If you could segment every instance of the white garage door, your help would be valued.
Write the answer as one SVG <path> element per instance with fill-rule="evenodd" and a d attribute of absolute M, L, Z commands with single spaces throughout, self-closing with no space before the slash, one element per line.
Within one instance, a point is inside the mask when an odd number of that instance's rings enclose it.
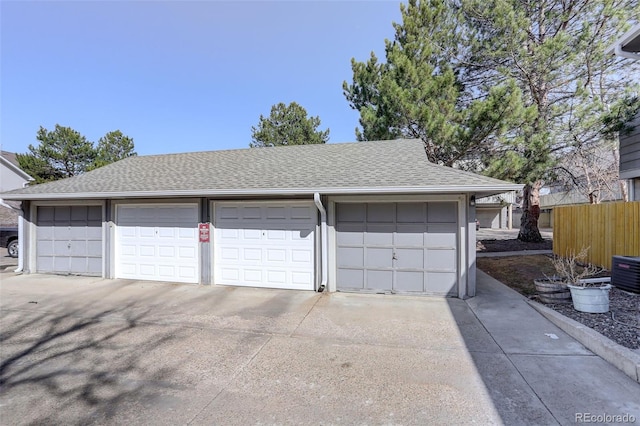
<path fill-rule="evenodd" d="M 312 202 L 217 202 L 215 206 L 214 233 L 214 280 L 215 284 L 291 289 L 314 290 L 314 233 L 317 221 L 317 210 Z"/>
<path fill-rule="evenodd" d="M 199 252 L 197 227 L 198 223 L 198 204 L 178 204 L 173 205 L 117 205 L 116 221 L 117 225 L 115 250 L 116 254 L 115 274 L 116 278 L 195 283 L 199 282 Z"/>

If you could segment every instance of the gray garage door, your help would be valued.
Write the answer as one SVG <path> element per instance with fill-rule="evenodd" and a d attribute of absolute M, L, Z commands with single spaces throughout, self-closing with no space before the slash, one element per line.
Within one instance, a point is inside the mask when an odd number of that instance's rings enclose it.
<path fill-rule="evenodd" d="M 497 229 L 500 228 L 500 213 L 501 209 L 486 209 L 476 208 L 476 216 L 479 221 L 480 227 L 485 228 Z"/>
<path fill-rule="evenodd" d="M 102 208 L 98 206 L 38 206 L 37 211 L 36 252 L 36 271 L 42 273 L 75 274 L 81 275 L 102 276 Z"/>
<path fill-rule="evenodd" d="M 430 202 L 426 203 L 342 203 L 336 205 L 337 277 L 337 289 L 343 291 L 419 293 L 457 296 L 457 204 L 453 202 Z"/>

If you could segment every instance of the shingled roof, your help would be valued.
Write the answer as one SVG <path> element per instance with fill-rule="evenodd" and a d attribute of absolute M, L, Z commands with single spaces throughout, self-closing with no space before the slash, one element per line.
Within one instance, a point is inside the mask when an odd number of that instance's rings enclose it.
<path fill-rule="evenodd" d="M 259 148 L 131 157 L 79 176 L 8 192 L 2 195 L 3 199 L 21 200 L 87 198 L 211 196 L 300 195 L 318 192 L 325 194 L 358 193 L 438 193 L 473 192 L 482 195 L 520 189 L 519 185 L 433 164 L 428 161 L 421 140 L 401 140 Z"/>

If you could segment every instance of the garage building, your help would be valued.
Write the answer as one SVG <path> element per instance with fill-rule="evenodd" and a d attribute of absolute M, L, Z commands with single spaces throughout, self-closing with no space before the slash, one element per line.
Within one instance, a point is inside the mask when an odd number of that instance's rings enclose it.
<path fill-rule="evenodd" d="M 22 266 L 26 273 L 75 274 L 124 279 L 292 289 L 441 295 L 465 298 L 475 295 L 475 199 L 522 188 L 518 185 L 429 163 L 421 140 L 384 141 L 262 148 L 132 157 L 79 176 L 4 193 L 1 199 L 23 201 Z"/>

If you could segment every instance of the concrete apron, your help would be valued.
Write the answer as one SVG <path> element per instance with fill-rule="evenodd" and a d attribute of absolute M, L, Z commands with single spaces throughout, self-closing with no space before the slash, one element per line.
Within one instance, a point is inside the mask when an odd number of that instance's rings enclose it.
<path fill-rule="evenodd" d="M 0 291 L 1 361 L 0 424 L 54 423 L 205 424 L 289 423 L 458 424 L 570 424 L 578 413 L 630 414 L 640 420 L 640 403 L 632 395 L 640 395 L 640 386 L 581 346 L 530 308 L 522 297 L 480 273 L 478 296 L 467 301 L 420 297 L 317 293 L 228 287 L 209 287 L 133 281 L 35 275 L 3 276 Z"/>

